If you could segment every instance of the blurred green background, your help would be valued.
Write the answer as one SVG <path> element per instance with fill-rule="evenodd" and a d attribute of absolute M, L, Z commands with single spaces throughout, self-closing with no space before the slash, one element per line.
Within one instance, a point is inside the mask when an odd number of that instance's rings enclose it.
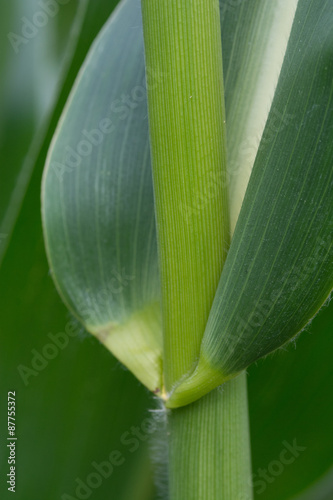
<path fill-rule="evenodd" d="M 141 433 L 131 445 L 125 443 L 124 436 L 133 437 L 134 429 L 141 426 L 156 404 L 144 388 L 103 347 L 76 324 L 60 301 L 51 279 L 43 245 L 40 215 L 40 183 L 47 149 L 68 94 L 91 43 L 118 2 L 111 0 L 10 0 L 1 0 L 0 85 L 0 428 L 0 499 L 12 498 L 13 493 L 7 491 L 8 456 L 7 393 L 14 390 L 16 395 L 16 499 L 23 500 L 80 498 L 74 493 L 80 479 L 84 482 L 95 469 L 92 464 L 106 461 L 112 451 L 118 450 L 125 460 L 84 497 L 94 500 L 150 500 L 158 498 L 148 454 L 147 435 Z M 263 486 L 255 483 L 256 498 L 264 500 L 325 500 L 332 499 L 333 423 L 333 303 L 321 311 L 300 339 L 249 369 L 249 396 L 254 482 L 266 475 Z M 292 445 L 295 440 L 303 449 L 292 463 L 284 466 L 282 471 L 276 463 L 287 443 Z M 76 334 L 67 337 L 67 346 L 57 347 L 53 335 L 66 332 L 74 325 Z M 309 486 L 316 488 L 305 494 L 301 493 Z M 56 2 L 58 9 L 50 10 Z"/>

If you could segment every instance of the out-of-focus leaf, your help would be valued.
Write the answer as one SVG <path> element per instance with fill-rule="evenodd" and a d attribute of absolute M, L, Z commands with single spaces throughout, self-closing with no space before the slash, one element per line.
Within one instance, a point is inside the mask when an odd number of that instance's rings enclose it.
<path fill-rule="evenodd" d="M 333 493 L 333 469 L 330 469 L 327 473 L 312 485 L 299 495 L 298 495 L 290 500 L 314 500 L 312 499 L 321 500 L 331 500 Z"/>
<path fill-rule="evenodd" d="M 4 235 L 0 247 L 0 264 L 9 245 L 15 223 L 22 206 L 23 200 L 34 171 L 40 176 L 45 163 L 47 151 L 61 113 L 78 71 L 91 44 L 102 26 L 119 0 L 112 0 L 108 2 L 104 0 L 80 0 L 75 21 L 72 28 L 66 51 L 66 55 L 63 61 L 63 71 L 59 83 L 52 109 L 45 118 L 30 147 L 27 151 L 33 124 L 32 118 L 27 118 L 26 131 L 19 140 L 17 130 L 17 122 L 10 117 L 6 122 L 6 135 L 3 135 L 3 142 L 1 151 L 2 157 L 1 163 L 6 170 L 3 174 L 4 181 L 0 187 L 1 198 L 0 207 L 0 235 Z M 31 74 L 34 70 L 32 66 L 27 69 Z"/>
<path fill-rule="evenodd" d="M 16 391 L 16 425 L 17 445 L 16 452 L 17 476 L 16 489 L 18 498 L 59 498 L 66 493 L 76 497 L 77 477 L 85 482 L 88 475 L 96 471 L 92 463 L 108 461 L 111 452 L 119 450 L 126 461 L 107 479 L 103 479 L 99 488 L 94 493 L 94 498 L 101 500 L 109 496 L 110 492 L 118 499 L 130 500 L 126 493 L 128 476 L 134 477 L 136 468 L 140 465 L 141 477 L 137 484 L 138 499 L 140 486 L 147 492 L 147 487 L 143 483 L 144 475 L 149 481 L 149 469 L 145 471 L 141 465 L 146 442 L 134 437 L 134 443 L 138 443 L 137 450 L 124 442 L 123 434 L 128 432 L 127 439 L 133 438 L 132 427 L 140 427 L 147 416 L 145 408 L 152 404 L 131 374 L 121 369 L 111 355 L 96 340 L 84 338 L 79 332 L 75 337 L 66 334 L 77 322 L 70 319 L 59 300 L 48 272 L 48 267 L 43 251 L 43 242 L 41 237 L 32 252 L 26 250 L 24 263 L 12 258 L 10 253 L 6 259 L 6 272 L 1 273 L 1 296 L 2 311 L 1 318 L 1 392 L 4 396 L 0 405 L 2 433 L 1 444 L 1 470 L 7 471 L 6 408 L 6 395 L 8 391 Z M 19 247 L 21 257 L 25 228 L 21 228 L 14 245 Z M 12 496 L 3 482 L 1 486 L 1 498 L 8 499 Z M 54 338 L 60 333 L 60 340 L 65 347 L 58 349 Z"/>
<path fill-rule="evenodd" d="M 65 303 L 84 324 L 88 330 L 97 336 L 151 391 L 161 388 L 162 364 L 162 346 L 159 303 L 159 287 L 154 208 L 149 149 L 145 79 L 140 1 L 125 0 L 111 18 L 94 44 L 77 81 L 59 124 L 47 162 L 43 186 L 43 211 L 46 245 L 53 275 Z"/>
<path fill-rule="evenodd" d="M 205 332 L 199 362 L 191 375 L 176 388 L 169 405 L 186 404 L 240 372 L 253 362 L 278 348 L 300 332 L 328 297 L 333 284 L 332 231 L 332 197 L 333 115 L 332 111 L 333 39 L 333 4 L 327 1 L 319 3 L 312 0 L 300 0 L 298 6 L 279 81 L 254 166 L 234 235 Z M 280 113 L 280 121 L 275 119 Z"/>
<path fill-rule="evenodd" d="M 333 340 L 332 336 L 333 320 L 333 301 L 328 307 L 324 307 L 297 341 L 296 345 L 291 344 L 284 350 L 280 350 L 249 368 L 249 404 L 253 466 L 254 497 L 263 500 L 327 500 L 332 498 L 333 487 L 332 476 L 326 475 L 333 465 L 333 430 L 332 426 L 333 414 L 333 371 L 332 358 Z M 288 450 L 288 445 L 293 447 L 295 442 L 301 449 L 294 449 L 295 457 Z"/>
<path fill-rule="evenodd" d="M 227 178 L 229 194 L 230 224 L 232 234 L 235 228 L 258 148 L 269 112 L 280 73 L 287 44 L 298 0 L 274 0 L 267 2 L 260 0 L 250 0 L 235 2 L 228 0 L 222 0 L 220 4 L 223 59 L 228 140 L 227 144 L 228 156 Z"/>
<path fill-rule="evenodd" d="M 72 30 L 68 32 L 62 30 L 62 37 L 66 45 L 61 62 L 56 61 L 60 57 L 50 54 L 51 43 L 46 43 L 54 34 L 57 16 L 49 17 L 35 1 L 26 2 L 18 7 L 18 3 L 14 2 L 11 20 L 6 23 L 6 44 L 7 62 L 1 88 L 0 109 L 1 107 L 0 136 L 1 183 L 0 190 L 0 232 L 7 236 L 0 248 L 0 262 L 6 250 L 35 164 L 38 154 L 46 135 L 54 109 L 50 109 L 50 100 L 56 102 L 74 55 L 87 6 L 87 0 L 82 0 L 78 7 Z M 48 18 L 47 26 L 39 28 L 32 23 L 40 13 Z M 68 16 L 69 6 L 59 7 L 58 16 Z M 31 32 L 30 39 L 22 35 Z M 60 77 L 54 74 L 56 70 L 61 73 Z M 53 89 L 56 82 L 59 87 Z M 45 59 L 48 63 L 46 69 Z"/>

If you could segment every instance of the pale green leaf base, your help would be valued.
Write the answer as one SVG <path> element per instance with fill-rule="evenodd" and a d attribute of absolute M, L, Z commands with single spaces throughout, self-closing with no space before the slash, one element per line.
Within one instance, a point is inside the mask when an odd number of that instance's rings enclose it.
<path fill-rule="evenodd" d="M 167 396 L 166 406 L 169 408 L 175 408 L 190 404 L 233 377 L 225 377 L 222 372 L 212 367 L 208 361 L 202 356 L 200 356 L 198 364 L 193 373 L 181 380 L 179 384 L 176 384 Z"/>
<path fill-rule="evenodd" d="M 161 395 L 163 382 L 162 375 L 162 339 L 160 307 L 159 303 L 154 303 L 143 310 L 134 314 L 126 321 L 122 324 L 116 324 L 112 323 L 99 327 L 93 326 L 86 328 L 92 333 L 112 352 L 114 356 L 124 364 L 146 387 L 157 395 Z"/>

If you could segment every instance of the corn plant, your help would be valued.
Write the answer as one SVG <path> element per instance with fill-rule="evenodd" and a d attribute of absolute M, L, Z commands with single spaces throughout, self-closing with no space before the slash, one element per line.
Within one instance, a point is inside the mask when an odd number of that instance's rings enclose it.
<path fill-rule="evenodd" d="M 168 443 L 167 475 L 169 500 L 249 500 L 253 498 L 248 412 L 246 368 L 295 339 L 328 299 L 333 285 L 332 248 L 332 184 L 333 132 L 332 96 L 333 54 L 333 4 L 329 1 L 300 0 L 244 1 L 188 0 L 123 0 L 95 41 L 77 79 L 58 126 L 45 166 L 42 193 L 44 235 L 50 266 L 57 289 L 70 311 L 94 335 L 155 395 L 167 418 L 164 440 Z"/>

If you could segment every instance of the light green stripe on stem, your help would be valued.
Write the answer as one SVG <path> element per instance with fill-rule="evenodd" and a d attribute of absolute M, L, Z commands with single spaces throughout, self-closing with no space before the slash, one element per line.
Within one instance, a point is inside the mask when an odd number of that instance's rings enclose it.
<path fill-rule="evenodd" d="M 169 418 L 170 446 L 169 453 L 170 499 L 175 500 L 252 500 L 250 444 L 249 440 L 246 374 L 242 374 L 190 405 L 172 411 Z"/>
<path fill-rule="evenodd" d="M 200 345 L 227 251 L 229 236 L 227 198 L 225 183 L 225 120 L 219 11 L 218 0 L 142 0 L 142 5 L 147 78 L 150 136 L 155 197 L 162 292 L 165 384 L 168 392 L 180 378 L 193 369 L 199 355 Z"/>

